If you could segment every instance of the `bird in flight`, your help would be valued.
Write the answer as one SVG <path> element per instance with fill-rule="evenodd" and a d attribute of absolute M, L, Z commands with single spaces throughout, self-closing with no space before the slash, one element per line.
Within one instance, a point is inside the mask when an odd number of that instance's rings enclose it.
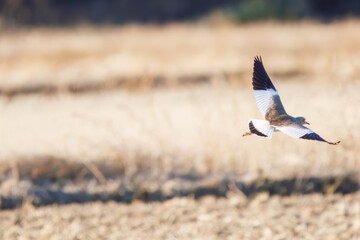
<path fill-rule="evenodd" d="M 309 124 L 304 117 L 293 117 L 287 114 L 283 106 L 278 92 L 267 74 L 263 65 L 261 57 L 255 57 L 254 63 L 252 83 L 256 102 L 258 107 L 266 120 L 250 119 L 248 123 L 250 132 L 243 134 L 243 136 L 248 136 L 254 134 L 261 137 L 271 138 L 274 131 L 280 131 L 294 138 L 298 138 L 325 142 L 329 144 L 336 145 L 340 143 L 340 141 L 336 142 L 328 142 L 310 129 L 302 125 Z"/>

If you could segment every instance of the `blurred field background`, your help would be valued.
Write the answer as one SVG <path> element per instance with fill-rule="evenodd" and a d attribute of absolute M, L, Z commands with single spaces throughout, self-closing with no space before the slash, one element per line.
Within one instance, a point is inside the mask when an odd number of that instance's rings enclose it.
<path fill-rule="evenodd" d="M 344 4 L 330 1 L 325 9 L 321 7 L 322 1 L 269 1 L 238 1 L 199 3 L 192 5 L 186 1 L 158 2 L 131 12 L 141 1 L 131 4 L 97 1 L 70 3 L 43 1 L 0 1 L 0 206 L 2 210 L 0 214 L 2 239 L 16 239 L 21 236 L 27 239 L 97 239 L 139 238 L 166 239 L 286 239 L 290 238 L 309 239 L 339 239 L 357 239 L 360 231 L 359 177 L 360 157 L 360 108 L 360 60 L 359 5 L 355 0 Z M 294 116 L 305 116 L 313 130 L 329 141 L 342 141 L 338 146 L 296 139 L 277 132 L 272 139 L 241 136 L 247 129 L 248 118 L 262 118 L 253 96 L 251 84 L 253 57 L 261 54 L 266 69 L 277 88 L 288 113 Z M 65 232 L 58 229 L 59 225 L 70 228 Z M 115 212 L 121 220 L 110 217 Z M 57 216 L 49 222 L 49 215 Z M 250 223 L 244 223 L 245 218 L 251 219 Z"/>

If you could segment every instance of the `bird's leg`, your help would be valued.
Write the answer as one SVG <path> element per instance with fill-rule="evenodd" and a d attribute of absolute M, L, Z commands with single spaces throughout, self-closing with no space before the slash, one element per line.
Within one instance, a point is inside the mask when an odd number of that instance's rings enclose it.
<path fill-rule="evenodd" d="M 246 133 L 245 133 L 241 136 L 245 137 L 243 136 L 249 136 L 253 134 L 252 132 L 248 132 Z"/>

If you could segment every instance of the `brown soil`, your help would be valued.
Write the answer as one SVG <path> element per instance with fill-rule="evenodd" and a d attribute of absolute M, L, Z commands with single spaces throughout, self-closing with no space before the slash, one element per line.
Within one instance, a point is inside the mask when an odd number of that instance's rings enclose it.
<path fill-rule="evenodd" d="M 197 201 L 190 198 L 174 198 L 163 203 L 157 202 L 151 203 L 135 202 L 129 205 L 114 202 L 104 203 L 73 204 L 59 206 L 55 205 L 39 208 L 34 208 L 30 205 L 26 205 L 22 208 L 14 211 L 0 211 L 1 224 L 0 229 L 0 238 L 9 240 L 18 239 L 148 239 L 356 239 L 360 238 L 360 193 L 345 195 L 326 195 L 316 194 L 285 197 L 275 196 L 270 197 L 267 193 L 259 194 L 254 198 L 249 199 L 238 193 L 229 192 L 226 198 L 204 197 Z"/>

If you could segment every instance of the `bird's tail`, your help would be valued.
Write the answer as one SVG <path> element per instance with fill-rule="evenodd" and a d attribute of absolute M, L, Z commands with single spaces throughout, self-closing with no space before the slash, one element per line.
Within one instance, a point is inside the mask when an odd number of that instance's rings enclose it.
<path fill-rule="evenodd" d="M 252 134 L 256 134 L 257 136 L 271 138 L 273 134 L 274 130 L 274 127 L 271 126 L 269 122 L 265 120 L 251 119 L 250 119 L 248 123 L 250 131 Z"/>

